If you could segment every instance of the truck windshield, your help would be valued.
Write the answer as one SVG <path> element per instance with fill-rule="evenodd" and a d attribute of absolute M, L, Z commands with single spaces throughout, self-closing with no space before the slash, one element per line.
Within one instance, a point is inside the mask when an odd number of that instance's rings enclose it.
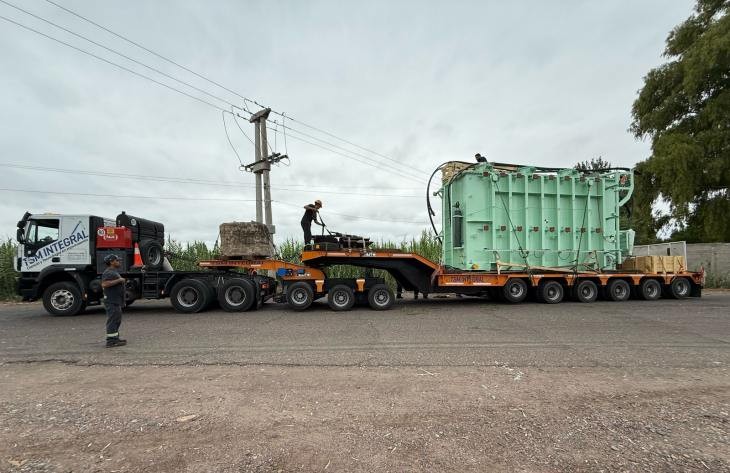
<path fill-rule="evenodd" d="M 26 237 L 27 243 L 37 248 L 40 248 L 56 241 L 59 236 L 59 220 L 31 220 Z"/>

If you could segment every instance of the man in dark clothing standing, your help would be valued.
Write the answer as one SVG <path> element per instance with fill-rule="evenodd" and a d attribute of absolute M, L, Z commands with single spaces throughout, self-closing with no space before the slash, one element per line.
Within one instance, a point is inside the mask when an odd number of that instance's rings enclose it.
<path fill-rule="evenodd" d="M 322 209 L 322 203 L 320 200 L 316 200 L 314 204 L 309 204 L 304 206 L 305 212 L 301 220 L 301 224 L 304 234 L 305 245 L 309 245 L 312 239 L 311 227 L 312 221 L 319 225 L 323 225 L 317 218 L 318 212 L 321 207 Z"/>
<path fill-rule="evenodd" d="M 117 271 L 121 264 L 118 257 L 112 254 L 105 257 L 104 261 L 107 267 L 103 273 L 101 279 L 101 283 L 104 294 L 104 302 L 107 314 L 106 333 L 106 347 L 114 347 L 127 345 L 125 340 L 119 338 L 119 328 L 121 324 L 122 314 L 122 308 L 125 302 L 125 280 Z"/>

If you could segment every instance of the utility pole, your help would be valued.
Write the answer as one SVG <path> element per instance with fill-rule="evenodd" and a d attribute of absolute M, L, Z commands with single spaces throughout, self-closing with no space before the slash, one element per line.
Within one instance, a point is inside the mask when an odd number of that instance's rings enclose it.
<path fill-rule="evenodd" d="M 277 153 L 269 154 L 268 147 L 266 123 L 271 110 L 270 108 L 266 108 L 255 113 L 249 118 L 249 122 L 255 124 L 255 161 L 244 166 L 244 170 L 253 172 L 255 176 L 256 188 L 256 221 L 259 223 L 265 223 L 271 236 L 275 233 L 275 227 L 273 223 L 271 199 L 270 176 L 271 164 L 288 158 L 288 156 Z"/>

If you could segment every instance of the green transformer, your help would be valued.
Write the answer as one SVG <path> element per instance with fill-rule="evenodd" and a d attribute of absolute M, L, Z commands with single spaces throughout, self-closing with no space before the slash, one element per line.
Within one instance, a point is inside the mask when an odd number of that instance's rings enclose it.
<path fill-rule="evenodd" d="M 579 171 L 575 169 L 553 169 L 513 165 L 500 165 L 483 162 L 454 169 L 443 177 L 443 186 L 438 193 L 442 199 L 443 264 L 461 270 L 480 270 L 550 268 L 573 271 L 614 269 L 632 252 L 634 236 L 633 230 L 619 230 L 619 210 L 631 197 L 634 182 L 633 171 L 626 169 L 613 169 L 597 171 Z"/>

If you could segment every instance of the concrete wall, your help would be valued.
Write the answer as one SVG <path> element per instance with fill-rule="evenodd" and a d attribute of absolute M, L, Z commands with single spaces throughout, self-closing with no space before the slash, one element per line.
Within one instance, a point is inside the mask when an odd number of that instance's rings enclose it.
<path fill-rule="evenodd" d="M 688 270 L 697 270 L 700 266 L 704 266 L 707 275 L 718 276 L 726 276 L 730 275 L 730 243 L 700 243 L 696 244 L 686 244 Z"/>

